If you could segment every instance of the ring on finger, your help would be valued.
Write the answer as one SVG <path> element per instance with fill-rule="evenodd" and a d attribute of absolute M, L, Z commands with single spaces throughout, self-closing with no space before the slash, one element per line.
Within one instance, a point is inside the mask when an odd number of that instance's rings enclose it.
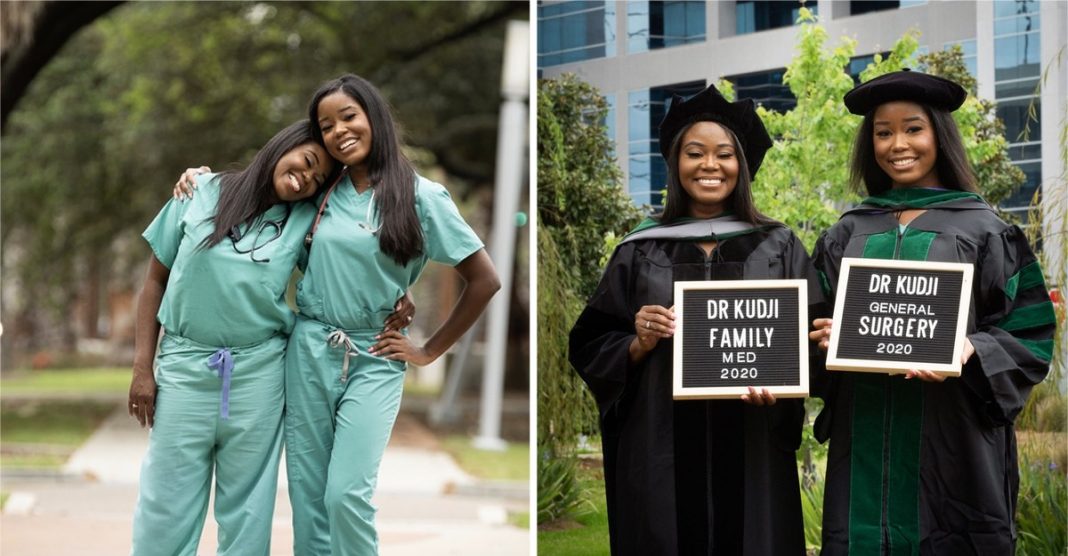
<path fill-rule="evenodd" d="M 650 320 L 647 320 L 646 322 L 646 326 L 644 326 L 648 329 L 650 329 L 652 328 L 652 324 Z"/>

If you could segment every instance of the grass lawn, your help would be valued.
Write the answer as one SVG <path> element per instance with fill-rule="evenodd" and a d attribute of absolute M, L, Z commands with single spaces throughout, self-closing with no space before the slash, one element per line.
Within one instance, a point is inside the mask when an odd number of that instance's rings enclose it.
<path fill-rule="evenodd" d="M 0 407 L 0 463 L 5 468 L 21 468 L 54 469 L 61 467 L 72 452 L 83 442 L 116 407 L 114 403 L 91 401 L 53 401 L 19 400 L 4 402 Z"/>
<path fill-rule="evenodd" d="M 530 529 L 530 512 L 513 512 L 508 514 L 508 522 L 514 526 L 525 529 Z"/>
<path fill-rule="evenodd" d="M 599 463 L 594 470 L 584 466 L 580 467 L 579 478 L 583 488 L 587 489 L 596 511 L 580 518 L 569 528 L 555 530 L 551 524 L 545 529 L 538 529 L 538 554 L 549 556 L 609 556 L 609 543 L 607 513 L 604 484 Z"/>
<path fill-rule="evenodd" d="M 450 453 L 464 471 L 481 479 L 525 481 L 529 481 L 529 444 L 509 442 L 506 450 L 501 452 L 482 450 L 472 447 L 472 438 L 460 435 L 451 435 L 443 439 L 442 444 L 446 451 Z"/>
<path fill-rule="evenodd" d="M 77 394 L 82 393 L 124 393 L 128 391 L 132 371 L 127 368 L 94 368 L 92 369 L 72 369 L 21 371 L 6 374 L 4 379 L 0 382 L 0 389 L 5 393 Z"/>

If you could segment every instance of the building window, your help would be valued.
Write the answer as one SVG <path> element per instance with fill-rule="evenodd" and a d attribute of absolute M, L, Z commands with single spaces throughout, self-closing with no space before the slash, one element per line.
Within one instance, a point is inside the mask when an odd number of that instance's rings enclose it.
<path fill-rule="evenodd" d="M 743 0 L 736 3 L 736 34 L 744 34 L 784 27 L 792 26 L 798 20 L 800 7 L 807 7 L 814 14 L 818 13 L 818 7 L 815 2 L 806 3 L 798 0 L 769 0 L 765 1 Z"/>
<path fill-rule="evenodd" d="M 667 166 L 661 154 L 658 137 L 659 125 L 667 111 L 673 93 L 687 98 L 703 90 L 706 86 L 703 80 L 651 88 L 646 90 L 631 91 L 628 95 L 628 156 L 627 173 L 628 191 L 635 204 L 639 206 L 647 205 L 657 210 L 663 207 L 663 191 L 667 185 Z"/>
<path fill-rule="evenodd" d="M 785 67 L 775 70 L 743 75 L 726 77 L 734 86 L 737 99 L 751 99 L 768 109 L 780 112 L 786 112 L 796 107 L 796 99 L 788 87 L 783 82 L 783 76 L 785 72 Z"/>
<path fill-rule="evenodd" d="M 705 16 L 705 1 L 661 1 L 652 0 L 626 2 L 627 21 L 628 52 L 632 53 L 704 41 L 706 37 Z"/>
<path fill-rule="evenodd" d="M 540 2 L 538 8 L 538 67 L 544 67 L 615 55 L 615 2 L 608 0 L 594 1 Z"/>
<path fill-rule="evenodd" d="M 850 15 L 853 16 L 872 12 L 903 8 L 926 4 L 926 0 L 904 0 L 898 1 L 894 0 L 890 1 L 882 0 L 854 0 L 850 2 Z"/>
<path fill-rule="evenodd" d="M 1041 105 L 1039 95 L 1039 82 L 1041 69 L 1039 4 L 1036 0 L 997 0 L 994 5 L 995 16 L 993 24 L 994 41 L 995 97 L 997 104 L 997 115 L 1005 122 L 1005 137 L 1009 143 L 1009 156 L 1026 176 L 1026 180 L 1019 190 L 1001 204 L 1003 209 L 1024 212 L 1042 182 L 1041 159 Z"/>

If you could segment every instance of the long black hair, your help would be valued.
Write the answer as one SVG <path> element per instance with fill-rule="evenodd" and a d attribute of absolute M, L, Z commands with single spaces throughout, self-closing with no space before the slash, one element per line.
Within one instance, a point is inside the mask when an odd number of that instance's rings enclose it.
<path fill-rule="evenodd" d="M 941 187 L 969 192 L 978 193 L 975 176 L 966 156 L 960 132 L 950 113 L 945 110 L 919 103 L 932 125 L 937 143 L 935 168 Z M 851 159 L 849 178 L 849 186 L 859 194 L 878 195 L 890 190 L 894 186 L 891 179 L 879 166 L 874 155 L 874 114 L 878 107 L 866 113 L 855 138 Z"/>
<path fill-rule="evenodd" d="M 308 120 L 301 120 L 286 127 L 271 138 L 257 153 L 249 165 L 242 170 L 220 172 L 220 192 L 214 216 L 208 219 L 214 222 L 214 231 L 200 243 L 199 248 L 207 249 L 221 242 L 233 228 L 241 224 L 251 224 L 253 220 L 279 201 L 274 188 L 273 173 L 278 162 L 287 153 L 303 144 L 317 142 L 312 132 L 313 127 Z M 334 163 L 326 182 L 330 184 L 340 171 L 340 165 Z"/>
<path fill-rule="evenodd" d="M 381 225 L 378 235 L 381 250 L 402 266 L 423 252 L 424 240 L 415 207 L 415 171 L 402 151 L 400 136 L 389 105 L 374 85 L 359 76 L 346 74 L 324 84 L 315 92 L 309 105 L 309 119 L 313 122 L 318 122 L 318 107 L 323 98 L 336 92 L 341 92 L 360 104 L 371 126 L 372 143 L 367 159 L 368 174 L 374 193 Z M 317 124 L 312 127 L 316 139 L 322 142 L 322 131 Z"/>
<path fill-rule="evenodd" d="M 745 221 L 755 225 L 773 224 L 777 222 L 760 212 L 756 207 L 752 197 L 751 180 L 744 151 L 735 133 L 728 127 L 713 119 L 697 119 L 679 131 L 672 141 L 667 161 L 668 175 L 667 200 L 663 212 L 657 217 L 660 222 L 666 224 L 689 215 L 689 210 L 692 199 L 682 186 L 679 174 L 679 158 L 683 138 L 688 130 L 697 123 L 704 121 L 710 121 L 720 126 L 728 135 L 734 148 L 739 169 L 735 187 L 728 199 L 727 205 L 732 213 Z"/>

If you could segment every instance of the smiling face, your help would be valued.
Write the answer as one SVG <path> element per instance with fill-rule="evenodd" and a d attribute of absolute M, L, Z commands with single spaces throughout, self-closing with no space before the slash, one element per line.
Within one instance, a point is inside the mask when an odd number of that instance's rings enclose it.
<path fill-rule="evenodd" d="M 365 168 L 372 144 L 372 129 L 364 107 L 357 101 L 340 90 L 322 98 L 317 107 L 317 122 L 321 131 L 327 152 L 335 159 L 353 169 Z"/>
<path fill-rule="evenodd" d="M 312 196 L 323 186 L 326 179 L 333 167 L 334 161 L 327 154 L 322 146 L 314 142 L 309 142 L 300 145 L 284 154 L 275 165 L 272 181 L 275 193 L 279 200 L 286 202 L 298 201 Z"/>
<path fill-rule="evenodd" d="M 691 217 L 708 218 L 722 213 L 730 196 L 736 187 L 739 173 L 739 163 L 735 146 L 730 136 L 722 126 L 713 122 L 704 121 L 693 124 L 683 135 L 679 149 L 678 168 L 680 183 L 690 198 L 689 211 Z"/>
<path fill-rule="evenodd" d="M 922 107 L 916 103 L 904 101 L 896 101 L 880 105 L 875 111 L 873 117 L 873 145 L 875 159 L 878 165 L 890 178 L 893 188 L 924 187 L 936 187 L 940 185 L 939 177 L 935 168 L 937 157 L 938 146 L 932 122 Z"/>

